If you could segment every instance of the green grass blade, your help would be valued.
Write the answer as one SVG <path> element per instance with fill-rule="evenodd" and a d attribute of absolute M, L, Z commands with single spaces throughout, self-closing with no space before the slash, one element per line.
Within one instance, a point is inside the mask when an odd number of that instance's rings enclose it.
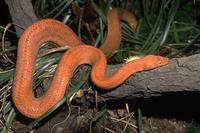
<path fill-rule="evenodd" d="M 11 70 L 1 71 L 0 74 L 0 85 L 1 85 L 9 81 L 13 75 L 14 71 L 14 69 L 9 69 Z"/>

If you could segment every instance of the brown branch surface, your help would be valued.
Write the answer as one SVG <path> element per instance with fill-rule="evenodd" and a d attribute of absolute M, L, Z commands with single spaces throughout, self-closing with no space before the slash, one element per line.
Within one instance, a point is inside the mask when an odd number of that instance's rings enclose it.
<path fill-rule="evenodd" d="M 158 68 L 153 70 L 137 73 L 130 77 L 120 86 L 113 90 L 109 92 L 104 94 L 100 94 L 98 99 L 99 101 L 103 100 L 107 100 L 125 98 L 132 98 L 130 99 L 139 98 L 145 98 L 155 96 L 159 96 L 165 93 L 182 92 L 192 92 L 200 91 L 200 54 L 196 54 L 196 55 L 185 57 L 174 59 L 172 59 L 168 65 L 163 67 Z M 113 66 L 108 66 L 108 72 L 111 73 L 115 71 L 121 67 L 121 65 L 115 65 Z"/>

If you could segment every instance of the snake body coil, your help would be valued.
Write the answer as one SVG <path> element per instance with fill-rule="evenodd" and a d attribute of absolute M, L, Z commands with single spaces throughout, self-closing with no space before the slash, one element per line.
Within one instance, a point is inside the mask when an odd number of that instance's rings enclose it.
<path fill-rule="evenodd" d="M 106 60 L 105 54 L 111 53 L 119 48 L 121 39 L 120 19 L 126 20 L 132 28 L 136 27 L 137 22 L 135 18 L 132 14 L 125 10 L 121 9 L 112 9 L 108 14 L 107 18 L 108 28 L 107 37 L 105 41 L 102 46 L 98 49 L 93 47 L 84 45 L 78 38 L 72 30 L 67 26 L 55 20 L 47 19 L 42 20 L 35 23 L 26 29 L 19 41 L 18 50 L 17 60 L 15 72 L 14 81 L 12 91 L 12 97 L 15 105 L 18 110 L 24 115 L 31 118 L 38 118 L 59 101 L 63 98 L 69 81 L 73 74 L 76 68 L 82 64 L 90 64 L 92 67 L 91 78 L 95 85 L 103 89 L 112 89 L 124 82 L 129 76 L 137 72 L 151 69 L 165 65 L 168 63 L 168 59 L 163 57 L 151 55 L 130 62 L 126 64 L 119 70 L 113 75 L 109 77 L 105 76 Z M 41 45 L 47 41 L 51 41 L 61 46 L 69 45 L 69 46 L 73 47 L 65 53 L 61 59 L 59 63 L 51 84 L 48 90 L 42 97 L 38 98 L 35 97 L 32 91 L 32 81 L 35 68 L 35 64 L 38 51 Z"/>

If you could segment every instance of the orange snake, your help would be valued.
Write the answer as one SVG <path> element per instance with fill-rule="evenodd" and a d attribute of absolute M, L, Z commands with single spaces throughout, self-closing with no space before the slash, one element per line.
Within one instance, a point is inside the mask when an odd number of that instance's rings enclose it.
<path fill-rule="evenodd" d="M 120 19 L 127 21 L 130 26 L 135 29 L 137 22 L 135 17 L 131 13 L 127 11 L 122 9 L 117 9 L 115 8 L 108 12 L 107 19 L 107 25 L 108 30 L 106 39 L 101 47 L 98 49 L 92 46 L 84 45 L 70 28 L 62 23 L 58 21 L 50 19 L 45 19 L 37 22 L 33 24 L 25 30 L 19 41 L 18 48 L 17 60 L 15 72 L 14 81 L 12 89 L 12 97 L 15 105 L 18 110 L 24 115 L 30 118 L 34 119 L 39 117 L 45 113 L 49 109 L 64 97 L 67 86 L 69 81 L 77 67 L 83 64 L 88 64 L 92 66 L 91 75 L 92 80 L 95 85 L 102 89 L 112 89 L 118 86 L 124 82 L 129 76 L 137 72 L 152 69 L 168 64 L 168 59 L 164 57 L 152 55 L 145 56 L 139 59 L 130 62 L 123 65 L 117 72 L 110 76 L 105 76 L 106 60 L 105 54 L 111 53 L 112 52 L 119 48 L 121 39 Z M 32 81 L 35 68 L 35 63 L 39 48 L 43 44 L 48 41 L 52 41 L 60 46 L 70 45 L 72 48 L 65 52 L 59 63 L 51 84 L 48 90 L 42 97 L 38 98 L 35 97 L 32 91 Z"/>

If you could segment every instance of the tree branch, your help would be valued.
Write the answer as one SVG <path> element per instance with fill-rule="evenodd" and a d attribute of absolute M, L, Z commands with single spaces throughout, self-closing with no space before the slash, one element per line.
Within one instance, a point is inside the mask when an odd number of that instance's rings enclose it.
<path fill-rule="evenodd" d="M 99 94 L 98 101 L 106 100 L 126 98 L 130 98 L 132 99 L 139 98 L 145 98 L 155 96 L 160 96 L 165 93 L 180 92 L 191 92 L 200 91 L 200 58 L 200 53 L 195 55 L 181 58 L 173 59 L 169 62 L 171 63 L 166 66 L 162 67 L 152 70 L 138 73 L 128 78 L 122 85 L 111 91 L 104 94 Z M 112 66 L 108 66 L 108 72 L 111 73 L 115 71 L 121 67 L 121 65 L 116 65 Z"/>

